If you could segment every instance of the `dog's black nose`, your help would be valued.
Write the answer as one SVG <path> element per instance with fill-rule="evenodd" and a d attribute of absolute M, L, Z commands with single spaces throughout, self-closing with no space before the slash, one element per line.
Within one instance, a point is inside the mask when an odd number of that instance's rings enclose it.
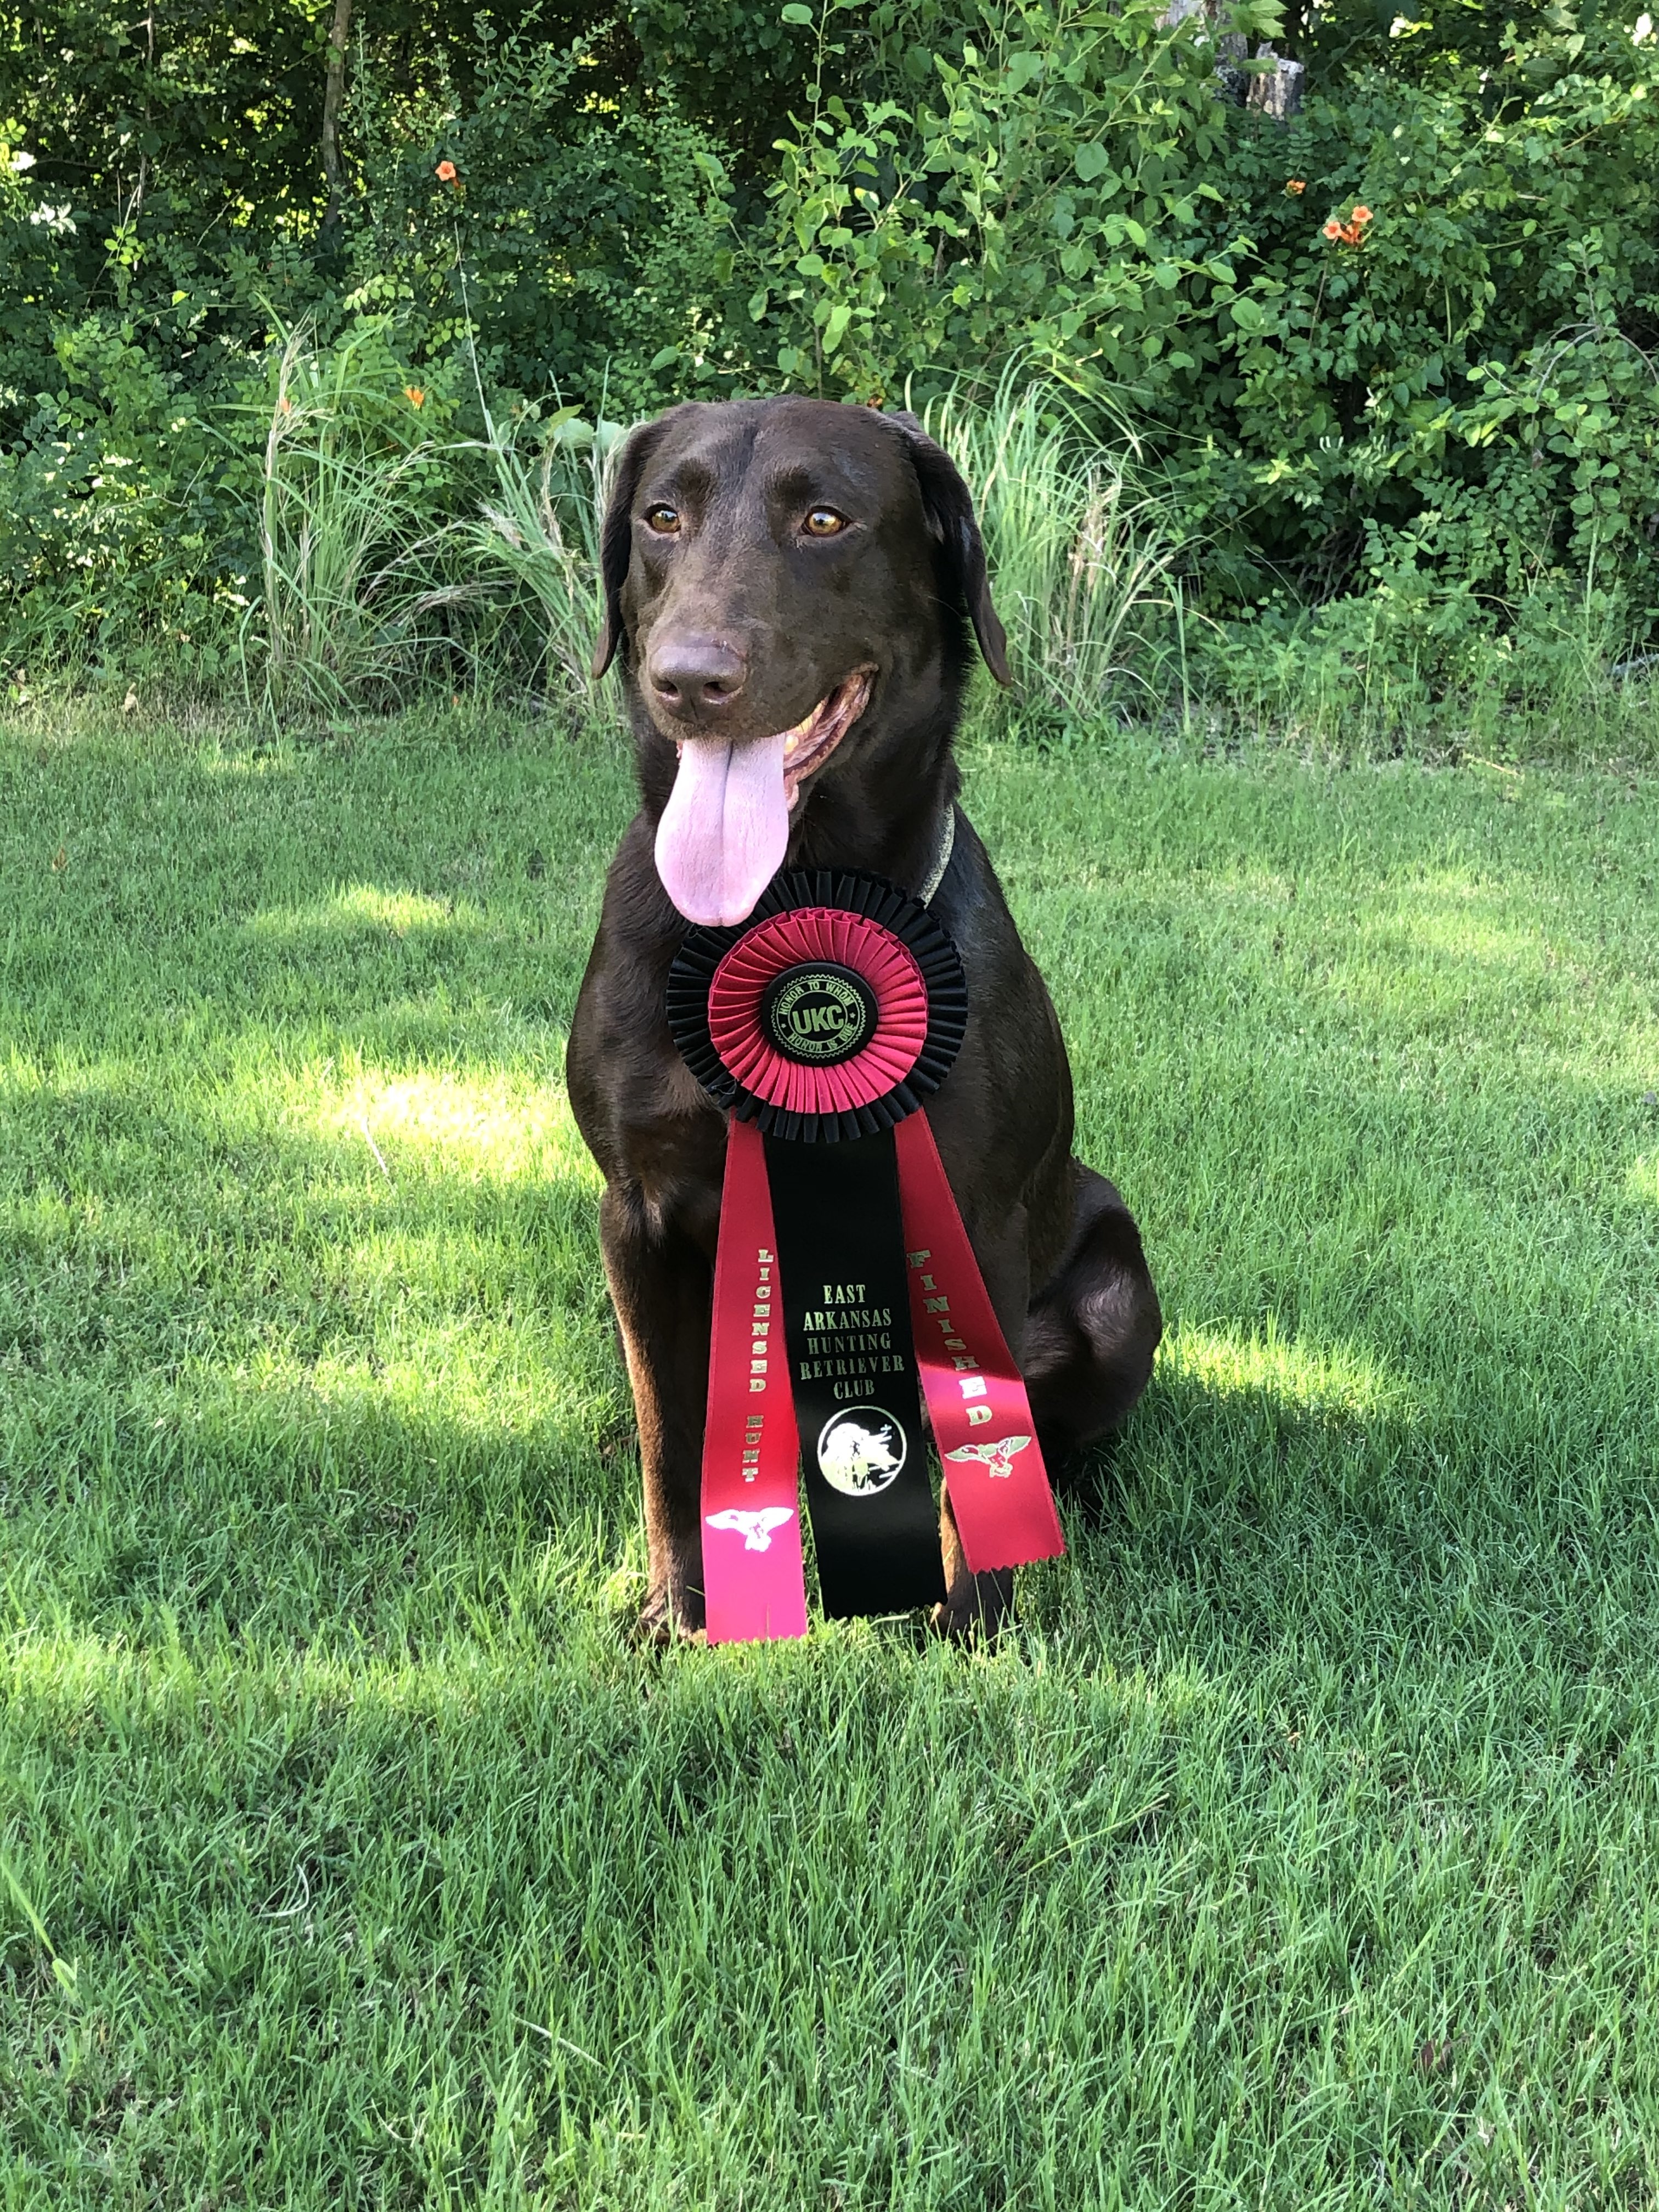
<path fill-rule="evenodd" d="M 646 673 L 655 696 L 672 714 L 696 720 L 718 715 L 743 690 L 748 673 L 747 656 L 729 644 L 708 636 L 684 634 L 653 639 L 648 652 Z"/>

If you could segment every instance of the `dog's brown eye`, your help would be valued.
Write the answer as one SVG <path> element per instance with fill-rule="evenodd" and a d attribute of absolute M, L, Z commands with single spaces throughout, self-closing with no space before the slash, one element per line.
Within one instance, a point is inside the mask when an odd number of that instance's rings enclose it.
<path fill-rule="evenodd" d="M 806 533 L 814 537 L 825 538 L 838 534 L 848 526 L 847 519 L 829 507 L 817 507 L 808 512 L 802 526 Z"/>
<path fill-rule="evenodd" d="M 648 527 L 656 534 L 669 535 L 678 533 L 681 526 L 681 518 L 678 511 L 670 505 L 659 503 L 647 509 L 644 518 Z"/>

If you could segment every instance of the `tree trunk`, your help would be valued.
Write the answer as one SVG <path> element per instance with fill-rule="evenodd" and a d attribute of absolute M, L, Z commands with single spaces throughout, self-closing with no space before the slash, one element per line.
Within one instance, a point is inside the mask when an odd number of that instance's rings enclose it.
<path fill-rule="evenodd" d="M 326 72 L 320 143 L 328 198 L 322 225 L 325 229 L 339 220 L 339 116 L 343 100 L 346 51 L 352 11 L 352 0 L 336 0 L 326 52 Z"/>
<path fill-rule="evenodd" d="M 1299 111 L 1304 83 L 1304 67 L 1299 61 L 1280 57 L 1269 43 L 1258 44 L 1255 60 L 1272 66 L 1265 70 L 1248 71 L 1241 67 L 1248 52 L 1245 38 L 1235 32 L 1216 35 L 1216 73 L 1224 97 L 1277 122 L 1286 123 Z M 1158 21 L 1170 29 L 1193 15 L 1202 15 L 1212 26 L 1219 11 L 1218 0 L 1168 0 Z"/>
<path fill-rule="evenodd" d="M 145 34 L 144 119 L 147 139 L 152 118 L 153 106 L 152 98 L 155 54 L 155 0 L 149 0 L 143 27 Z M 149 158 L 147 150 L 141 150 L 138 178 L 131 214 L 134 219 L 142 211 L 148 182 Z"/>

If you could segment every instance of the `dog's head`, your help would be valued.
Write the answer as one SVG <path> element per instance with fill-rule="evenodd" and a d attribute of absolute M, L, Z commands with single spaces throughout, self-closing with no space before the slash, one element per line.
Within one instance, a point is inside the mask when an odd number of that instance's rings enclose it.
<path fill-rule="evenodd" d="M 641 736 L 659 752 L 678 746 L 679 760 L 656 841 L 658 868 L 675 904 L 692 921 L 728 924 L 744 919 L 784 856 L 791 822 L 823 777 L 847 774 L 867 747 L 902 727 L 953 721 L 968 663 L 967 624 L 997 680 L 1008 682 L 1005 635 L 991 602 L 983 548 L 967 485 L 949 458 L 913 417 L 804 398 L 681 406 L 632 433 L 618 460 L 601 544 L 605 614 L 592 665 L 597 678 L 621 650 Z"/>

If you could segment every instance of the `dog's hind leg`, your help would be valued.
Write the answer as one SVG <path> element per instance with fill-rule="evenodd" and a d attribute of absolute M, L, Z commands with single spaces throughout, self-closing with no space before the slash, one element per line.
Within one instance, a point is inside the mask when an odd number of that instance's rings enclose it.
<path fill-rule="evenodd" d="M 1053 1471 L 1071 1454 L 1122 1421 L 1145 1389 L 1163 1328 L 1160 1310 L 1134 1221 L 1113 1184 L 1092 1170 L 1073 1161 L 1076 1196 L 1072 1231 L 1060 1263 L 1030 1302 L 1021 1362 L 1044 1456 Z"/>
<path fill-rule="evenodd" d="M 617 1183 L 606 1188 L 600 1208 L 601 1243 L 637 1415 L 649 1584 L 638 1632 L 653 1641 L 696 1634 L 705 1627 L 700 1498 L 702 1440 L 712 1310 L 712 1268 L 706 1255 L 683 1230 L 655 1219 L 637 1190 Z"/>

